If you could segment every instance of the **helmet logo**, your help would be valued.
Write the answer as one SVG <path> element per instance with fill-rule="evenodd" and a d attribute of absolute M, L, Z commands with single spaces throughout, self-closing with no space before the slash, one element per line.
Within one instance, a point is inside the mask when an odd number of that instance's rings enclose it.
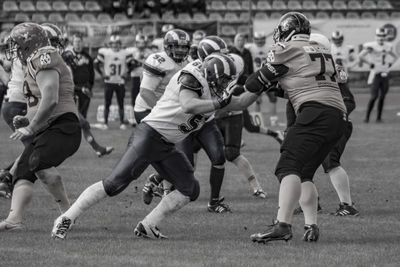
<path fill-rule="evenodd" d="M 47 52 L 46 54 L 42 54 L 39 59 L 40 60 L 40 64 L 43 65 L 47 65 L 51 63 L 51 58 L 49 54 Z"/>

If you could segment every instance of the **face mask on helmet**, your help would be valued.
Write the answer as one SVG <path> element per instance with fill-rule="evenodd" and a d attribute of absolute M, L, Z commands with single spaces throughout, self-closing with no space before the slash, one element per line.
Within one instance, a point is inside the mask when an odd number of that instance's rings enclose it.
<path fill-rule="evenodd" d="M 344 38 L 343 33 L 340 31 L 334 31 L 332 34 L 332 42 L 337 46 L 341 46 L 343 44 Z"/>
<path fill-rule="evenodd" d="M 299 34 L 305 34 L 309 35 L 311 31 L 310 23 L 306 16 L 298 12 L 290 12 L 283 15 L 280 20 L 277 27 L 274 31 L 273 40 L 274 38 L 275 43 L 280 42 L 286 42 L 290 40 L 294 35 Z"/>
<path fill-rule="evenodd" d="M 219 53 L 226 54 L 228 53 L 228 49 L 227 45 L 223 39 L 217 36 L 206 36 L 198 45 L 198 49 L 197 51 L 199 59 L 202 61 L 208 56 L 214 53 Z"/>
<path fill-rule="evenodd" d="M 141 48 L 142 49 L 146 47 L 146 37 L 142 34 L 137 34 L 135 38 L 135 44 L 137 48 Z"/>
<path fill-rule="evenodd" d="M 253 40 L 255 44 L 259 47 L 261 47 L 265 45 L 266 43 L 266 35 L 262 32 L 255 32 L 254 35 Z"/>
<path fill-rule="evenodd" d="M 376 30 L 376 40 L 379 44 L 383 44 L 385 42 L 386 38 L 386 29 L 384 28 L 379 28 L 377 29 Z"/>
<path fill-rule="evenodd" d="M 168 56 L 172 58 L 175 62 L 179 63 L 184 61 L 187 57 L 189 53 L 190 47 L 190 37 L 185 31 L 177 29 L 175 29 L 166 33 L 166 34 L 164 38 L 164 49 Z"/>
<path fill-rule="evenodd" d="M 231 58 L 226 55 L 218 53 L 219 54 L 213 54 L 205 58 L 203 65 L 203 69 L 212 94 L 214 96 L 221 99 L 224 97 L 225 90 L 232 81 L 236 76 L 236 69 L 235 64 Z"/>
<path fill-rule="evenodd" d="M 49 40 L 45 31 L 40 25 L 33 23 L 22 23 L 15 26 L 12 30 L 9 37 L 6 50 L 6 55 L 9 60 L 12 60 L 18 57 L 22 64 L 26 64 L 28 58 L 34 54 L 39 48 L 44 47 L 50 45 Z"/>
<path fill-rule="evenodd" d="M 108 44 L 111 49 L 116 52 L 118 52 L 121 48 L 122 44 L 121 43 L 120 37 L 117 35 L 112 35 L 110 38 L 109 44 Z"/>

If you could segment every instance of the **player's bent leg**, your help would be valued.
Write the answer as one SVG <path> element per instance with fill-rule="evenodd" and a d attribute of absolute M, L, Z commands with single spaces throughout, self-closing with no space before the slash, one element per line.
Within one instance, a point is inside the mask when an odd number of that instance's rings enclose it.
<path fill-rule="evenodd" d="M 315 185 L 312 181 L 302 181 L 301 186 L 301 194 L 299 202 L 304 214 L 305 222 L 306 225 L 312 225 L 317 224 L 317 214 L 318 198 L 318 194 Z"/>
<path fill-rule="evenodd" d="M 37 177 L 42 183 L 45 188 L 53 197 L 58 206 L 59 210 L 61 214 L 65 212 L 70 207 L 70 203 L 64 187 L 63 182 L 59 173 L 55 167 L 53 167 L 48 169 L 42 170 L 35 173 Z"/>
<path fill-rule="evenodd" d="M 33 183 L 30 181 L 24 179 L 20 179 L 15 182 L 13 194 L 11 201 L 11 205 L 10 212 L 8 216 L 0 225 L 1 226 L 0 231 L 17 230 L 25 228 L 22 223 L 23 219 L 23 213 L 25 209 L 30 202 L 32 198 L 33 192 Z"/>

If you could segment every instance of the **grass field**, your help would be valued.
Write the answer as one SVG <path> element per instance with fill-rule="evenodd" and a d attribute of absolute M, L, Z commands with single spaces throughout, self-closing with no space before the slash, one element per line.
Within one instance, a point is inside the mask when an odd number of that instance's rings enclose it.
<path fill-rule="evenodd" d="M 343 158 L 343 164 L 351 178 L 352 197 L 362 214 L 357 218 L 342 218 L 328 215 L 337 208 L 339 202 L 327 176 L 320 169 L 316 176 L 316 184 L 319 191 L 324 212 L 318 217 L 321 233 L 319 242 L 311 244 L 301 241 L 304 222 L 302 216 L 296 216 L 293 223 L 294 237 L 292 241 L 271 243 L 267 245 L 253 244 L 249 238 L 250 234 L 263 230 L 276 215 L 277 205 L 278 183 L 273 174 L 274 167 L 279 155 L 279 145 L 271 138 L 244 132 L 245 147 L 241 151 L 251 162 L 263 187 L 268 193 L 268 200 L 253 199 L 247 182 L 232 164 L 227 163 L 225 179 L 222 192 L 234 213 L 220 215 L 208 213 L 206 207 L 209 194 L 208 175 L 210 164 L 204 153 L 200 154 L 196 175 L 201 185 L 201 194 L 198 200 L 190 204 L 173 216 L 166 219 L 161 227 L 162 233 L 170 236 L 168 240 L 155 241 L 136 238 L 133 233 L 133 228 L 155 205 L 146 206 L 142 203 L 140 190 L 146 177 L 151 173 L 150 169 L 122 193 L 99 204 L 81 217 L 65 241 L 56 241 L 49 238 L 54 219 L 58 216 L 56 205 L 51 198 L 37 182 L 35 189 L 35 195 L 26 213 L 25 220 L 28 230 L 21 232 L 0 233 L 0 266 L 400 266 L 400 185 L 399 178 L 400 148 L 399 144 L 400 118 L 396 114 L 400 109 L 400 92 L 388 94 L 382 124 L 364 124 L 362 120 L 369 94 L 355 94 L 358 105 L 352 116 L 354 131 Z M 114 146 L 116 150 L 109 156 L 99 159 L 84 140 L 78 152 L 59 167 L 70 199 L 74 201 L 87 186 L 105 177 L 111 170 L 124 151 L 131 130 L 120 131 L 116 122 L 109 131 L 92 130 L 102 144 Z M 0 168 L 16 157 L 23 147 L 19 144 L 9 139 L 10 131 L 1 119 L 0 124 Z M 10 200 L 0 199 L 0 218 L 5 218 L 8 213 Z M 89 119 L 94 122 L 94 107 L 101 103 L 101 99 L 94 99 Z M 279 103 L 279 116 L 283 118 L 284 102 Z"/>

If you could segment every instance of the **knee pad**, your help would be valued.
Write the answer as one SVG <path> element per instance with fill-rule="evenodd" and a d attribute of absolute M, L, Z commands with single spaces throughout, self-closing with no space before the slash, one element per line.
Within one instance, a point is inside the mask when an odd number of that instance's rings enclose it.
<path fill-rule="evenodd" d="M 237 158 L 240 154 L 240 148 L 232 146 L 226 146 L 224 150 L 226 159 L 231 162 Z"/>
<path fill-rule="evenodd" d="M 199 183 L 195 178 L 193 188 L 191 195 L 188 197 L 190 197 L 190 201 L 194 201 L 199 197 L 200 191 L 200 187 Z"/>

